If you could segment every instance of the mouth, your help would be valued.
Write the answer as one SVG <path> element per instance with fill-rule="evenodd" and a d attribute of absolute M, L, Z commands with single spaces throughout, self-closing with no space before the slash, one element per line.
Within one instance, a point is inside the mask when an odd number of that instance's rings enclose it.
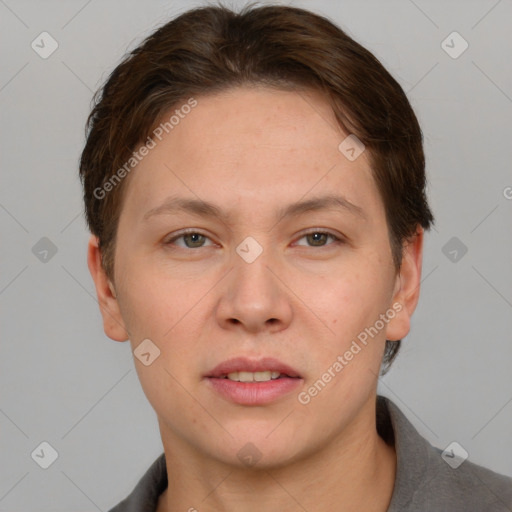
<path fill-rule="evenodd" d="M 222 375 L 216 378 L 224 379 L 228 379 L 232 381 L 239 382 L 267 382 L 273 380 L 284 378 L 299 378 L 297 377 L 293 377 L 287 374 L 276 371 L 265 370 L 265 371 L 252 372 L 246 371 L 237 371 Z"/>
<path fill-rule="evenodd" d="M 274 358 L 265 358 L 257 360 L 252 360 L 245 358 L 235 358 L 224 362 L 217 366 L 204 377 L 210 385 L 211 389 L 229 401 L 242 405 L 263 405 L 274 401 L 290 393 L 303 383 L 302 377 L 296 370 Z"/>
<path fill-rule="evenodd" d="M 302 378 L 296 370 L 276 359 L 267 357 L 256 360 L 252 360 L 244 357 L 239 357 L 225 361 L 218 365 L 205 376 L 208 378 L 224 378 L 241 382 L 262 382 L 284 378 Z"/>

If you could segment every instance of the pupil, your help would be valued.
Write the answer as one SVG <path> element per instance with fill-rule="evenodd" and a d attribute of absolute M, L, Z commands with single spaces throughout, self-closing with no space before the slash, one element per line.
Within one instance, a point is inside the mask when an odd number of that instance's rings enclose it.
<path fill-rule="evenodd" d="M 198 242 L 197 237 L 201 237 L 203 235 L 196 233 L 195 233 L 187 235 L 191 240 L 192 238 L 192 244 L 196 244 Z"/>
<path fill-rule="evenodd" d="M 313 238 L 314 244 L 318 245 L 317 242 L 322 242 L 322 237 L 326 236 L 325 235 L 324 233 L 315 232 L 317 233 L 312 233 L 309 235 Z M 319 240 L 318 237 L 321 237 Z"/>

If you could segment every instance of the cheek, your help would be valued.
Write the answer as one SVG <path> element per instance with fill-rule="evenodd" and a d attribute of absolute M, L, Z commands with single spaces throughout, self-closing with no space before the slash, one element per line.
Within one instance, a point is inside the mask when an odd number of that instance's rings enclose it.
<path fill-rule="evenodd" d="M 322 305 L 323 309 L 319 316 L 330 319 L 329 326 L 333 333 L 325 335 L 324 342 L 317 345 L 310 345 L 311 359 L 314 363 L 308 386 L 314 386 L 318 379 L 328 383 L 329 391 L 316 401 L 317 407 L 330 409 L 334 400 L 349 403 L 359 397 L 364 398 L 373 388 L 375 379 L 379 372 L 385 341 L 385 328 L 378 331 L 372 330 L 380 315 L 388 309 L 387 299 L 388 293 L 386 283 L 370 272 L 354 272 L 351 276 L 331 282 L 327 290 L 323 292 Z"/>
<path fill-rule="evenodd" d="M 171 335 L 173 327 L 187 313 L 187 307 L 194 299 L 193 293 L 188 291 L 198 287 L 191 283 L 189 287 L 182 279 L 170 276 L 158 271 L 155 265 L 148 265 L 147 261 L 135 261 L 121 267 L 125 273 L 120 273 L 124 278 L 120 284 L 120 306 L 123 319 L 133 337 L 165 339 L 167 334 Z M 180 274 L 176 271 L 175 276 Z"/>
<path fill-rule="evenodd" d="M 186 382 L 197 369 L 197 359 L 204 347 L 200 347 L 200 340 L 204 339 L 205 313 L 201 306 L 207 300 L 200 302 L 208 290 L 206 286 L 190 286 L 190 292 L 181 280 L 166 278 L 153 272 L 138 272 L 135 277 L 125 282 L 122 315 L 131 335 L 130 340 L 133 352 L 143 340 L 150 339 L 160 351 L 158 356 L 150 366 L 145 366 L 135 358 L 138 375 L 147 398 L 154 405 L 164 396 L 179 398 L 183 390 L 177 382 Z"/>
<path fill-rule="evenodd" d="M 319 298 L 319 303 L 334 330 L 342 334 L 353 333 L 357 330 L 365 327 L 368 322 L 374 322 L 380 313 L 387 308 L 386 299 L 388 294 L 386 286 L 379 275 L 367 270 L 363 271 L 353 269 L 344 271 L 342 276 L 331 278 L 321 287 L 316 288 L 316 293 Z"/>
<path fill-rule="evenodd" d="M 314 288 L 315 292 L 321 299 L 319 303 L 320 309 L 319 317 L 325 318 L 331 331 L 324 337 L 324 343 L 310 346 L 315 364 L 311 366 L 313 380 L 318 378 L 338 361 L 338 366 L 332 370 L 336 375 L 332 380 L 331 393 L 326 393 L 323 399 L 318 401 L 318 406 L 324 402 L 328 405 L 328 397 L 341 394 L 347 401 L 351 394 L 356 393 L 354 387 L 361 388 L 358 392 L 366 393 L 373 384 L 373 375 L 378 375 L 385 343 L 385 329 L 375 331 L 374 327 L 381 314 L 385 313 L 389 307 L 389 285 L 387 276 L 377 264 L 377 257 L 373 259 L 366 259 L 343 271 L 343 275 L 339 275 L 337 279 L 332 275 L 323 287 Z M 337 356 L 342 356 L 341 364 Z"/>

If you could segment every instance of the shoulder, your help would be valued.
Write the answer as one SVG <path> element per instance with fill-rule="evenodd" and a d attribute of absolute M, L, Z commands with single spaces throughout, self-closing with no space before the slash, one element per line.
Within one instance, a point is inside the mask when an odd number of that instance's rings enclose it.
<path fill-rule="evenodd" d="M 461 511 L 484 512 L 512 512 L 512 478 L 494 472 L 484 467 L 471 462 L 467 459 L 463 449 L 456 445 L 444 452 L 433 446 L 417 432 L 414 427 L 396 405 L 387 398 L 378 397 L 377 406 L 377 417 L 379 433 L 383 432 L 385 437 L 393 439 L 397 456 L 397 471 L 393 495 L 388 512 L 409 511 L 419 512 L 424 511 L 445 511 L 456 512 Z"/>
<path fill-rule="evenodd" d="M 439 449 L 431 446 L 427 470 L 428 479 L 418 491 L 418 497 L 425 496 L 435 493 L 437 502 L 446 506 L 458 506 L 460 510 L 471 510 L 475 512 L 493 511 L 498 512 L 512 512 L 512 478 L 497 473 L 467 460 L 463 461 L 460 466 L 453 468 L 443 459 L 443 452 Z"/>
<path fill-rule="evenodd" d="M 160 495 L 168 485 L 165 455 L 163 452 L 152 464 L 139 481 L 131 493 L 125 499 L 109 510 L 109 512 L 156 512 L 158 501 Z"/>

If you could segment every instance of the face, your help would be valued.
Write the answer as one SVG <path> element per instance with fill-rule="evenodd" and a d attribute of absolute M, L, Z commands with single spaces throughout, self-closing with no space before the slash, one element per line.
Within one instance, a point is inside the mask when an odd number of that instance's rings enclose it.
<path fill-rule="evenodd" d="M 288 92 L 255 87 L 234 89 L 214 95 L 197 97 L 197 105 L 145 155 L 130 176 L 118 228 L 115 256 L 115 298 L 101 290 L 102 270 L 93 272 L 104 311 L 105 331 L 112 339 L 126 340 L 128 331 L 133 351 L 147 338 L 161 353 L 149 366 L 134 360 L 144 392 L 157 413 L 164 444 L 186 447 L 203 456 L 230 464 L 242 464 L 245 454 L 261 457 L 261 464 L 270 466 L 297 460 L 320 450 L 374 422 L 373 400 L 386 338 L 398 340 L 408 332 L 419 277 L 421 244 L 405 258 L 400 276 L 393 265 L 384 209 L 364 152 L 352 162 L 337 147 L 349 134 L 341 132 L 327 103 L 316 92 Z"/>

